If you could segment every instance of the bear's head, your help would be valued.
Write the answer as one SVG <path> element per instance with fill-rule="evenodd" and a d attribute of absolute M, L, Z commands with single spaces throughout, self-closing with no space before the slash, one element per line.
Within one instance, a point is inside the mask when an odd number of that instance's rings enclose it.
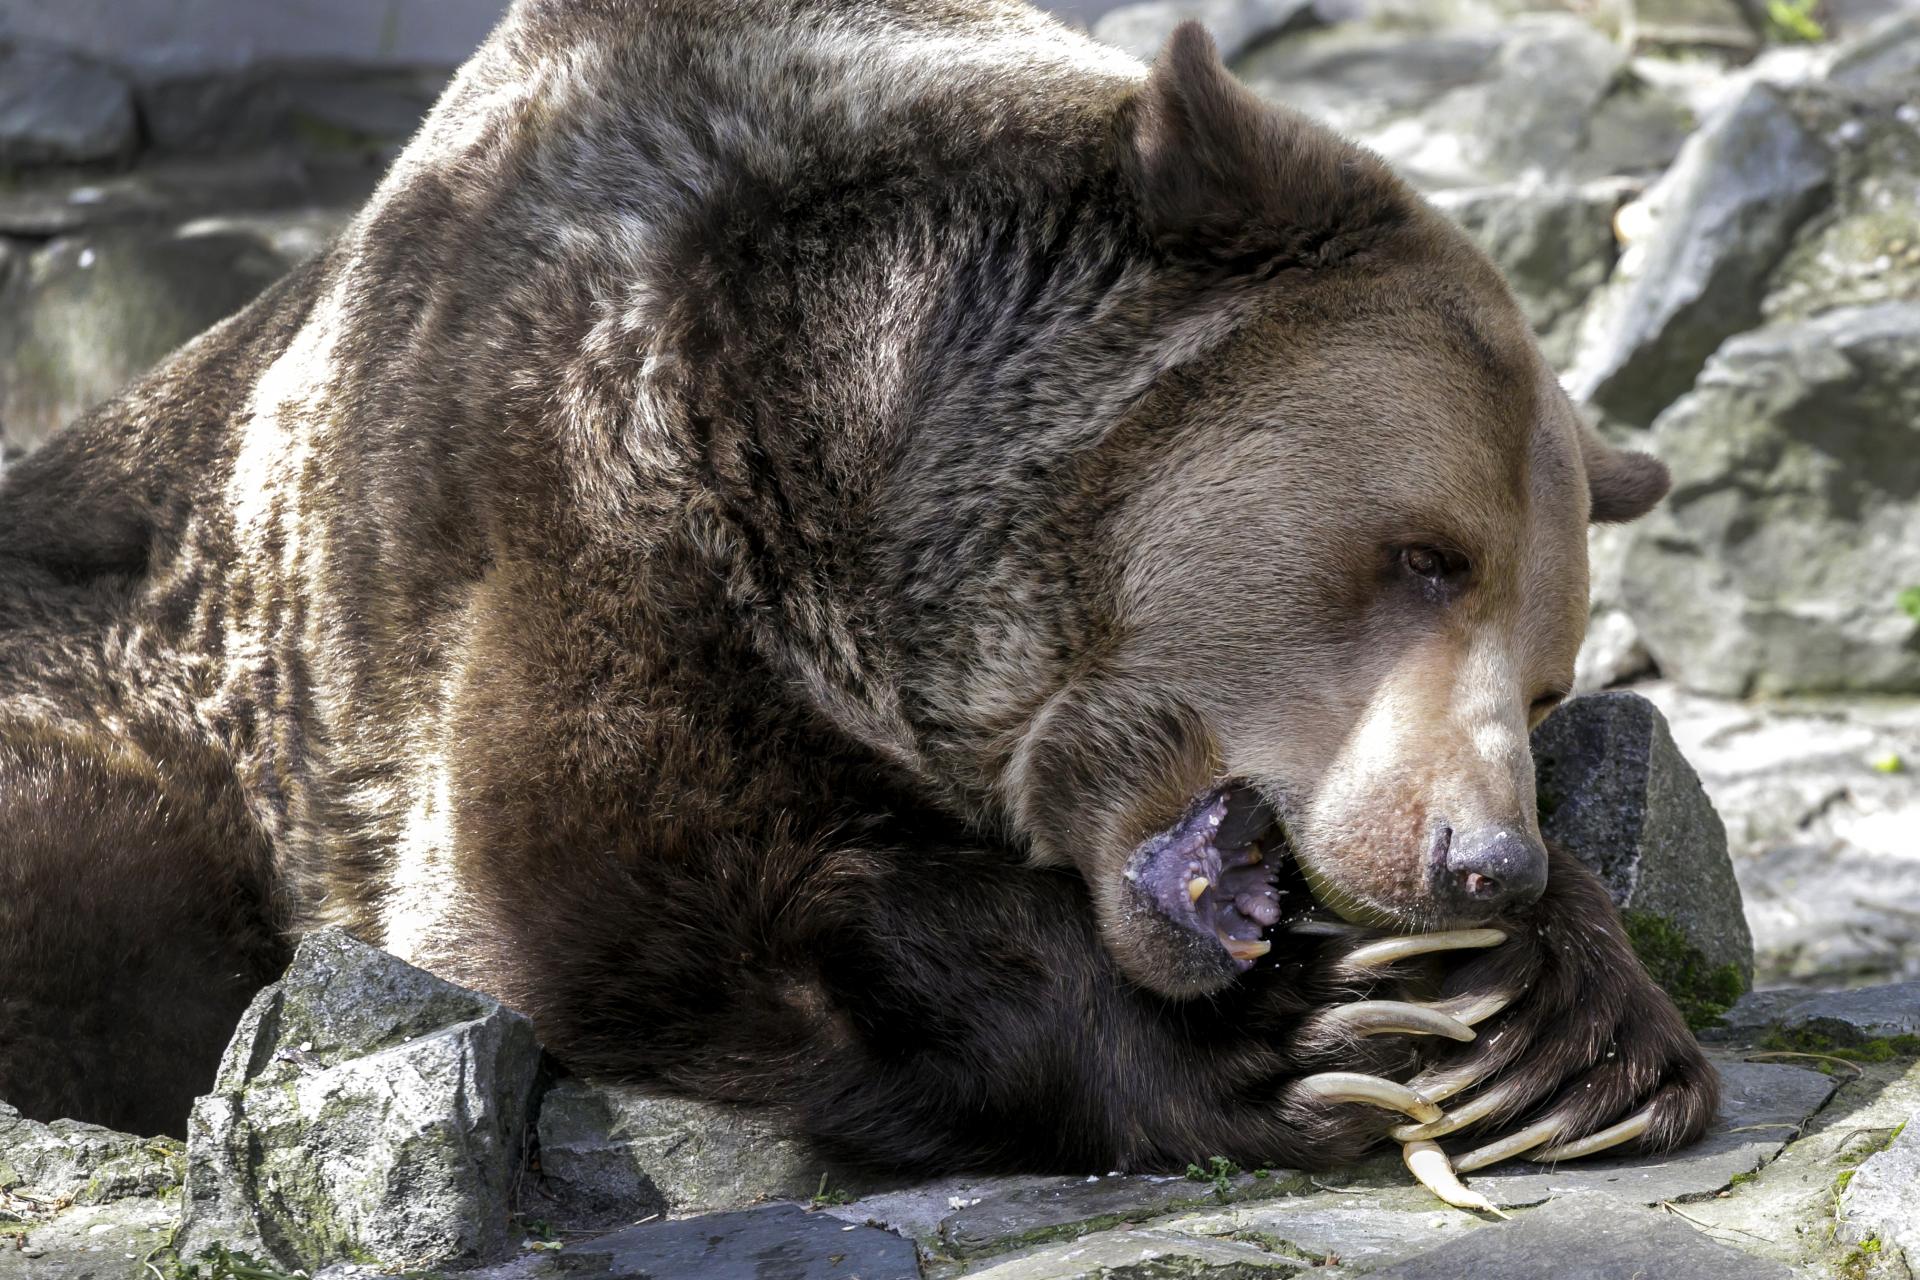
<path fill-rule="evenodd" d="M 1135 980 L 1172 996 L 1215 989 L 1263 953 L 1262 930 L 1308 902 L 1294 868 L 1322 910 L 1398 931 L 1471 926 L 1523 909 L 1542 893 L 1548 868 L 1536 817 L 1529 730 L 1568 694 L 1588 611 L 1587 524 L 1635 518 L 1665 494 L 1668 475 L 1654 458 L 1609 447 L 1577 418 L 1493 265 L 1368 153 L 1252 95 L 1227 74 L 1203 30 L 1180 29 L 1122 113 L 1121 169 L 1159 259 L 1208 292 L 1221 328 L 1153 379 L 1082 467 L 1084 491 L 1106 495 L 1082 523 L 1099 545 L 1079 566 L 1076 588 L 1099 596 L 1097 634 L 1026 721 L 1000 776 L 999 793 L 1040 860 L 1076 863 L 1089 882 L 1110 948 Z"/>

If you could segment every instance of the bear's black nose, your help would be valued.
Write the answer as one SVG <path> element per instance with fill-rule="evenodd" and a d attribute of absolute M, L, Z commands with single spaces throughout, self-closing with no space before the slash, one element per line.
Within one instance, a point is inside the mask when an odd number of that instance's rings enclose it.
<path fill-rule="evenodd" d="M 1548 857 L 1541 843 L 1517 828 L 1490 826 L 1466 832 L 1455 832 L 1447 849 L 1437 888 L 1444 901 L 1462 913 L 1483 919 L 1499 912 L 1532 904 L 1540 897 L 1547 883 Z"/>

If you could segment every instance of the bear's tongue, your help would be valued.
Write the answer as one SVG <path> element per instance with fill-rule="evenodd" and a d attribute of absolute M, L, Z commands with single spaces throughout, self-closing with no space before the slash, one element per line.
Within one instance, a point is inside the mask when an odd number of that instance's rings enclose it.
<path fill-rule="evenodd" d="M 1242 971 L 1270 949 L 1261 932 L 1281 920 L 1284 903 L 1297 896 L 1302 911 L 1312 904 L 1303 888 L 1280 888 L 1278 869 L 1285 859 L 1285 837 L 1273 809 L 1249 786 L 1227 786 L 1204 795 L 1175 824 L 1143 841 L 1130 860 L 1126 874 L 1139 896 L 1170 922 L 1214 940 Z"/>

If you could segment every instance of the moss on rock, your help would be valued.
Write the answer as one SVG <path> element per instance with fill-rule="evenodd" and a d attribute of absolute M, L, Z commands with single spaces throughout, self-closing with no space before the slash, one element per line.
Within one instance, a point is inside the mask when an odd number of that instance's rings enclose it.
<path fill-rule="evenodd" d="M 1713 965 L 1673 922 L 1651 912 L 1628 910 L 1623 913 L 1628 935 L 1635 951 L 1648 972 L 1676 1003 L 1691 1029 L 1698 1031 L 1711 1026 L 1746 992 L 1748 984 L 1737 966 L 1731 963 Z"/>

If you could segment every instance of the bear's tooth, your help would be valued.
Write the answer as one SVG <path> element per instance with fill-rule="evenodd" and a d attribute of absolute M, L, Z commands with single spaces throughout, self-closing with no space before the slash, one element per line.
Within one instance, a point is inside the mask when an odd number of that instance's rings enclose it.
<path fill-rule="evenodd" d="M 1191 903 L 1196 903 L 1210 885 L 1210 881 L 1206 877 L 1200 876 L 1195 876 L 1187 882 L 1187 892 Z"/>

